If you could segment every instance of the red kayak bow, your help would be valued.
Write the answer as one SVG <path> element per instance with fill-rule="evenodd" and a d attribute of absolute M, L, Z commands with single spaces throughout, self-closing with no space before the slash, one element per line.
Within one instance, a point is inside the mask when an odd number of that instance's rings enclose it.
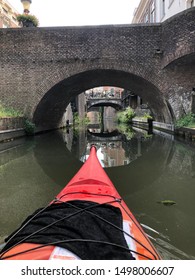
<path fill-rule="evenodd" d="M 118 259 L 155 260 L 160 258 L 158 253 L 140 225 L 125 203 L 102 167 L 96 155 L 96 148 L 92 146 L 89 157 L 78 172 L 49 205 L 37 212 L 27 219 L 17 231 L 8 238 L 7 243 L 0 255 L 0 259 L 23 260 L 32 259 L 36 260 L 57 259 L 61 259 L 65 260 L 70 259 Z M 37 227 L 36 223 L 45 223 L 49 216 L 52 216 L 52 220 L 48 224 L 44 224 L 43 228 Z M 57 235 L 60 240 L 50 238 Z M 56 221 L 53 217 L 57 215 L 60 214 Z M 32 232 L 28 230 L 33 226 L 35 227 Z M 48 235 L 50 236 L 48 241 L 45 241 Z M 60 231 L 56 228 L 60 224 Z M 74 211 L 70 210 L 70 204 Z M 36 240 L 36 236 L 41 239 Z M 48 230 L 52 231 L 48 234 Z"/>

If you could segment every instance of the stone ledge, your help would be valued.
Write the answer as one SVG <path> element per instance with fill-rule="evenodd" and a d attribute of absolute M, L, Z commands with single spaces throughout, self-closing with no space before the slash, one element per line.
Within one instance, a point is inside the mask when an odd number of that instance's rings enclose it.
<path fill-rule="evenodd" d="M 0 132 L 0 142 L 2 142 L 17 138 L 22 137 L 26 135 L 25 130 L 20 128 L 20 129 L 7 130 L 1 131 Z"/>
<path fill-rule="evenodd" d="M 175 134 L 184 138 L 189 139 L 195 141 L 195 128 L 192 128 L 182 127 L 180 128 L 176 128 L 175 130 Z"/>
<path fill-rule="evenodd" d="M 159 122 L 153 121 L 153 127 L 159 130 L 165 131 L 166 132 L 171 133 L 173 134 L 175 130 L 174 125 L 172 124 L 163 123 Z"/>
<path fill-rule="evenodd" d="M 145 118 L 133 118 L 132 120 L 132 124 L 133 126 L 147 130 L 150 130 L 152 127 L 152 120 L 150 121 L 149 119 Z"/>

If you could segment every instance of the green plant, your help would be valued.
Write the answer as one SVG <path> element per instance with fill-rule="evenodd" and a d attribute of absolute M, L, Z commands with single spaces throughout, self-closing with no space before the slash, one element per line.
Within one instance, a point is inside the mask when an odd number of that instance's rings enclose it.
<path fill-rule="evenodd" d="M 119 123 L 130 123 L 133 118 L 135 117 L 135 113 L 133 109 L 129 107 L 128 107 L 123 111 L 121 111 L 117 113 L 117 119 Z"/>
<path fill-rule="evenodd" d="M 78 112 L 74 112 L 73 117 L 73 121 L 76 125 L 77 124 L 79 123 L 79 119 Z"/>
<path fill-rule="evenodd" d="M 30 27 L 32 26 L 37 27 L 39 24 L 39 22 L 37 18 L 33 15 L 23 14 L 21 14 L 17 16 L 17 18 L 18 22 L 22 24 L 23 27 Z"/>
<path fill-rule="evenodd" d="M 88 117 L 87 116 L 86 114 L 85 117 L 81 119 L 79 116 L 78 112 L 75 112 L 73 117 L 74 121 L 74 124 L 77 125 L 84 125 L 89 123 L 90 121 Z"/>
<path fill-rule="evenodd" d="M 18 110 L 16 110 L 13 108 L 12 107 L 8 108 L 4 107 L 0 102 L 0 118 L 13 117 L 22 117 L 23 115 L 23 113 Z"/>
<path fill-rule="evenodd" d="M 153 118 L 150 114 L 146 113 L 144 113 L 143 117 L 147 119 L 153 119 Z"/>
<path fill-rule="evenodd" d="M 27 118 L 24 123 L 24 128 L 27 135 L 34 135 L 36 126 L 34 126 L 36 125 L 29 120 Z"/>
<path fill-rule="evenodd" d="M 136 116 L 136 119 L 141 121 L 145 121 L 149 119 L 151 119 L 152 121 L 153 118 L 150 114 L 144 113 L 144 115 Z"/>
<path fill-rule="evenodd" d="M 176 125 L 177 128 L 184 127 L 195 127 L 195 114 L 191 113 L 189 113 L 187 114 L 178 120 L 177 120 L 175 125 Z"/>
<path fill-rule="evenodd" d="M 125 135 L 127 140 L 130 140 L 134 137 L 135 133 L 130 126 L 125 125 L 127 124 L 121 123 L 117 126 L 117 127 L 120 133 L 124 134 Z"/>

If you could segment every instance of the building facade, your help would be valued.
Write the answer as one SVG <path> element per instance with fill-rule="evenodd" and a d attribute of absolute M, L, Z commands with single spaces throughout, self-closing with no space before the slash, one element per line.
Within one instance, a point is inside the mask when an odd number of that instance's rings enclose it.
<path fill-rule="evenodd" d="M 15 28 L 19 27 L 19 24 L 16 17 L 17 17 L 17 14 L 19 14 L 15 8 L 11 6 L 7 0 L 0 0 L 0 28 Z"/>
<path fill-rule="evenodd" d="M 174 15 L 185 10 L 194 6 L 195 6 L 195 0 L 141 0 L 138 7 L 135 9 L 134 16 L 132 22 L 133 23 L 155 23 L 162 22 Z"/>

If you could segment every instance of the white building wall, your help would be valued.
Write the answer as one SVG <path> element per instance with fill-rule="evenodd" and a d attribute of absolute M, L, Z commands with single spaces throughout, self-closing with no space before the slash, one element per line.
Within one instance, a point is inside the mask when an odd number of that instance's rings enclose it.
<path fill-rule="evenodd" d="M 132 22 L 134 23 L 147 22 L 145 21 L 147 10 L 150 15 L 148 16 L 149 20 L 149 22 L 152 22 L 151 19 L 151 10 L 152 4 L 154 1 L 155 11 L 155 18 L 154 22 L 158 22 L 161 22 L 171 17 L 176 14 L 181 12 L 191 7 L 195 6 L 195 0 L 141 0 L 139 5 L 136 11 Z"/>
<path fill-rule="evenodd" d="M 160 15 L 162 16 L 160 20 L 158 21 L 163 21 L 176 14 L 181 12 L 187 8 L 186 4 L 187 4 L 186 0 L 165 0 L 165 15 Z M 156 0 L 159 1 L 163 1 L 161 0 Z"/>
<path fill-rule="evenodd" d="M 0 28 L 8 28 L 19 27 L 19 22 L 17 20 L 17 15 L 19 14 L 15 8 L 10 5 L 10 3 L 6 0 L 0 0 Z"/>

